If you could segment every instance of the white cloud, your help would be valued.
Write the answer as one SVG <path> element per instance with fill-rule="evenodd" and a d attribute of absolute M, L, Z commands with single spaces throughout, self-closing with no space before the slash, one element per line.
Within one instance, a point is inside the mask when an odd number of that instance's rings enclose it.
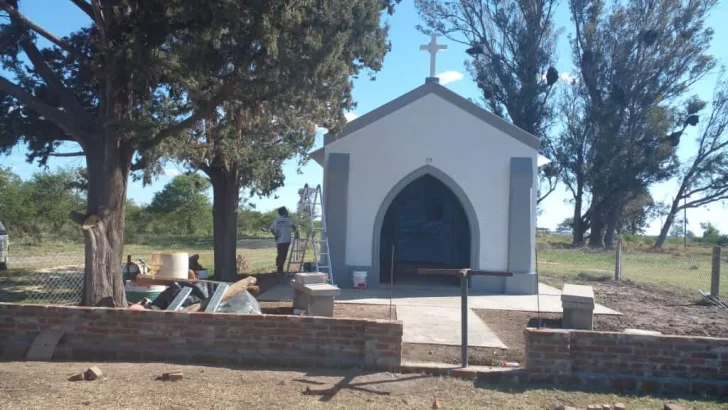
<path fill-rule="evenodd" d="M 463 74 L 457 71 L 446 71 L 437 75 L 440 81 L 440 84 L 444 85 L 457 81 L 461 80 L 465 77 L 464 76 Z"/>
<path fill-rule="evenodd" d="M 168 167 L 164 167 L 163 170 L 164 174 L 168 176 L 172 177 L 176 176 L 181 175 L 181 171 L 176 168 Z"/>
<path fill-rule="evenodd" d="M 352 121 L 358 117 L 358 115 L 352 112 L 348 112 L 344 114 L 348 122 Z"/>

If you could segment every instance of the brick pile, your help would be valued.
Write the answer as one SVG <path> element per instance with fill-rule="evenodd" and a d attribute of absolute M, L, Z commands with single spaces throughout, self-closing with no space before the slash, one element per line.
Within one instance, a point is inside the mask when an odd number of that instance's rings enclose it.
<path fill-rule="evenodd" d="M 402 349 L 402 323 L 397 321 L 347 319 L 274 315 L 250 315 L 215 313 L 194 313 L 74 307 L 4 304 L 0 303 L 0 357 L 4 360 L 22 360 L 35 338 L 42 330 L 55 329 L 65 332 L 53 354 L 53 360 L 154 362 L 159 361 L 221 365 L 266 365 L 296 367 L 361 367 L 383 370 L 399 369 Z"/>

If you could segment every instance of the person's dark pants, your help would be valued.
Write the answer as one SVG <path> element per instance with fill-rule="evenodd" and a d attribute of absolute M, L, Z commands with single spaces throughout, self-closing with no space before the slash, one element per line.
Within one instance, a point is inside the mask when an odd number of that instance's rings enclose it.
<path fill-rule="evenodd" d="M 284 272 L 284 266 L 290 246 L 290 242 L 286 243 L 277 243 L 277 255 L 276 260 L 277 272 Z"/>

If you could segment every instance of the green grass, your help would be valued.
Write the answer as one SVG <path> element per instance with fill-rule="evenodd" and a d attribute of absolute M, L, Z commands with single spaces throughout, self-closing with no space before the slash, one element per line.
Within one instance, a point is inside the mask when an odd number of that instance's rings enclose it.
<path fill-rule="evenodd" d="M 631 246 L 626 244 L 622 258 L 622 278 L 640 283 L 647 283 L 681 288 L 692 291 L 701 290 L 709 291 L 711 284 L 712 258 L 712 249 L 707 247 L 679 248 L 666 249 L 662 251 L 655 251 L 648 247 Z M 548 245 L 541 242 L 538 251 L 538 271 L 540 275 L 603 276 L 614 277 L 616 256 L 614 250 L 571 249 L 552 243 Z M 728 295 L 728 279 L 721 282 L 721 294 Z M 725 265 L 725 256 L 722 263 Z"/>

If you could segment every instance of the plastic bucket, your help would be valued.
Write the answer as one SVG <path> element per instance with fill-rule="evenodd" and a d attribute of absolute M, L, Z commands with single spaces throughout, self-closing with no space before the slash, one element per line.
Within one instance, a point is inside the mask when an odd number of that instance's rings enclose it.
<path fill-rule="evenodd" d="M 158 297 L 160 293 L 168 288 L 165 286 L 139 286 L 128 283 L 125 287 L 125 291 L 128 303 L 137 303 L 144 298 L 148 298 L 153 301 Z"/>
<path fill-rule="evenodd" d="M 353 278 L 354 288 L 359 289 L 364 289 L 366 288 L 366 284 L 367 272 L 365 271 L 353 271 L 353 275 L 352 276 Z"/>

